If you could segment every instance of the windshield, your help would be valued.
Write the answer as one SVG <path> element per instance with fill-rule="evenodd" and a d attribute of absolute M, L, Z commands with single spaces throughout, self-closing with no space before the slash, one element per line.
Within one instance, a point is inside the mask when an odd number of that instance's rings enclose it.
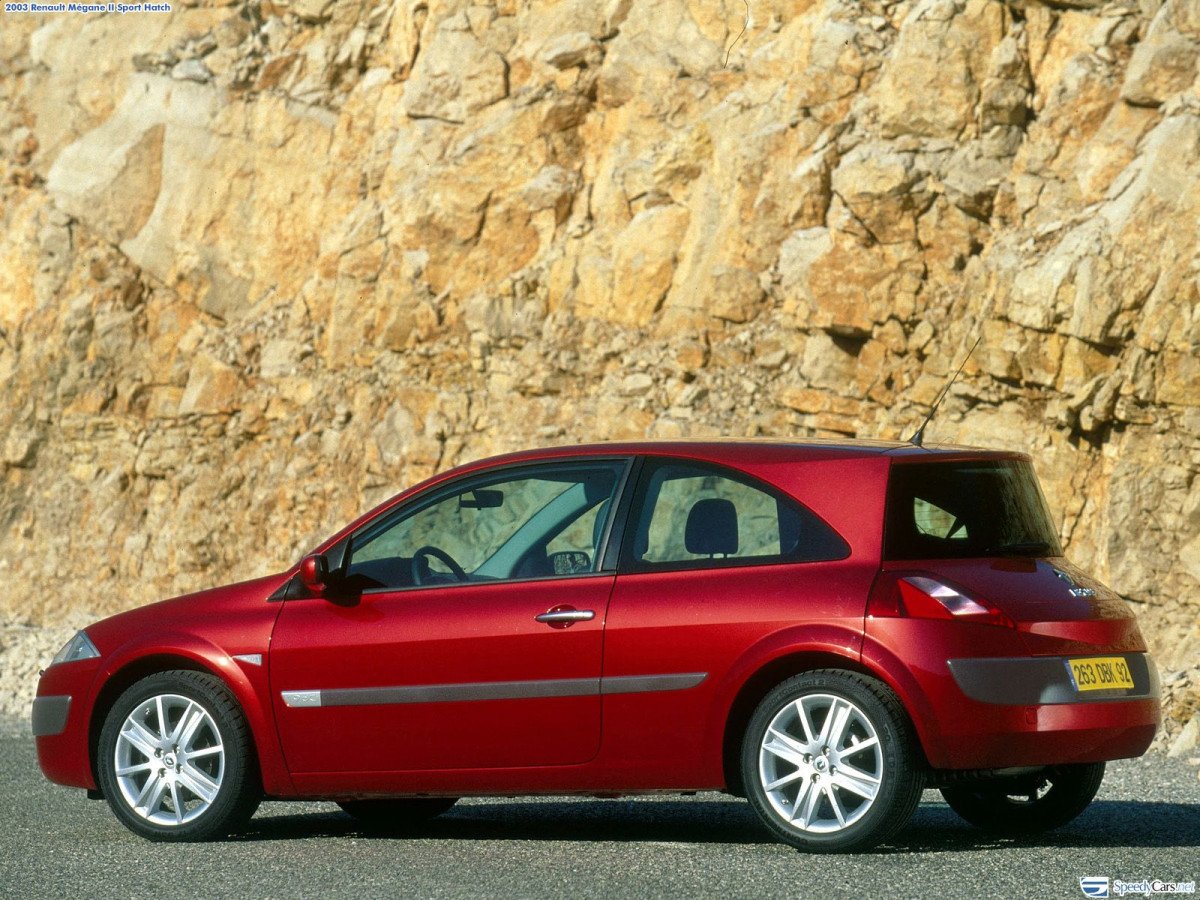
<path fill-rule="evenodd" d="M 931 559 L 994 556 L 1062 556 L 1062 550 L 1045 501 L 1030 463 L 1019 460 L 973 460 L 893 465 L 889 480 L 884 553 L 886 560 Z"/>

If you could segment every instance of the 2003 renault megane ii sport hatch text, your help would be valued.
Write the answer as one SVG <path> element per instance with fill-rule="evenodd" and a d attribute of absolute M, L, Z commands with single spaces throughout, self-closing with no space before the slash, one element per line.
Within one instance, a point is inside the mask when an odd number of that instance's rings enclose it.
<path fill-rule="evenodd" d="M 123 824 L 148 839 L 199 841 L 242 826 L 262 798 L 330 798 L 366 825 L 399 829 L 445 812 L 460 796 L 725 791 L 744 796 L 773 836 L 806 851 L 842 851 L 873 846 L 904 826 L 925 787 L 939 787 L 951 807 L 975 825 L 1017 833 L 1055 827 L 1077 816 L 1096 794 L 1107 761 L 1145 752 L 1160 720 L 1158 678 L 1130 609 L 1117 595 L 1066 561 L 1028 456 L 1016 453 L 884 443 L 744 442 L 585 445 L 519 453 L 462 466 L 401 494 L 347 527 L 282 574 L 171 600 L 105 619 L 78 633 L 43 673 L 32 715 L 41 766 L 48 779 L 104 797 Z"/>

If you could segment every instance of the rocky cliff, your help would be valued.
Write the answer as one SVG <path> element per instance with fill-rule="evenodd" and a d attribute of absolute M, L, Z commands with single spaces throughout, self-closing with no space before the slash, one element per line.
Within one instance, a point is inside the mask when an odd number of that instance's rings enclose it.
<path fill-rule="evenodd" d="M 213 6 L 174 1 L 172 12 L 4 14 L 0 36 L 0 386 L 0 571 L 7 586 L 0 609 L 9 626 L 55 624 L 74 611 L 107 612 L 203 586 L 278 570 L 352 515 L 439 467 L 523 445 L 605 438 L 723 435 L 907 437 L 977 335 L 983 340 L 930 429 L 929 438 L 1031 451 L 1073 557 L 1136 603 L 1165 671 L 1185 670 L 1200 658 L 1200 5 L 1188 0 L 598 0 L 232 0 Z M 1172 709 L 1176 726 L 1195 712 L 1200 678 L 1181 676 Z"/>

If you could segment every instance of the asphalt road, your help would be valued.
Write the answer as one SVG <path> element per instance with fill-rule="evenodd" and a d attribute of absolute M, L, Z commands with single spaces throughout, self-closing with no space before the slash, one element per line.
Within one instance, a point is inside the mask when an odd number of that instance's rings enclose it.
<path fill-rule="evenodd" d="M 1111 764 L 1101 795 L 1077 821 L 1057 832 L 1026 840 L 995 840 L 964 824 L 930 791 L 910 824 L 889 844 L 869 854 L 834 857 L 805 856 L 770 840 L 758 828 L 746 803 L 717 794 L 623 800 L 550 799 L 515 801 L 468 800 L 408 838 L 372 837 L 331 804 L 264 803 L 246 833 L 225 842 L 200 845 L 167 845 L 144 842 L 119 825 L 104 803 L 88 801 L 82 792 L 48 784 L 37 769 L 32 738 L 0 738 L 0 898 L 211 898 L 674 897 L 877 897 L 881 898 L 1082 897 L 1079 876 L 1104 876 L 1129 882 L 1153 879 L 1187 882 L 1200 881 L 1200 781 L 1196 767 L 1160 757 Z"/>

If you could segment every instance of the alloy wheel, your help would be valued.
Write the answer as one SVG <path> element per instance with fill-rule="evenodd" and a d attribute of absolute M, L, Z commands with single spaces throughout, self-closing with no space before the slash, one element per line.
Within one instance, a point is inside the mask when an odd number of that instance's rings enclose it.
<path fill-rule="evenodd" d="M 206 812 L 220 792 L 225 770 L 225 748 L 220 732 L 211 714 L 195 700 L 176 694 L 163 694 L 149 698 L 137 706 L 126 718 L 117 736 L 114 758 L 116 781 L 126 802 L 137 815 L 157 825 L 176 826 L 191 822 Z"/>
<path fill-rule="evenodd" d="M 829 694 L 810 694 L 795 700 L 780 710 L 768 725 L 759 750 L 759 772 L 764 793 L 775 812 L 796 829 L 816 834 L 830 834 L 854 825 L 871 809 L 884 776 L 884 758 L 875 726 L 863 710 L 845 698 Z"/>
<path fill-rule="evenodd" d="M 193 671 L 180 670 L 155 673 L 133 684 L 112 704 L 100 734 L 97 761 L 97 783 L 117 818 L 133 832 L 154 841 L 197 841 L 218 837 L 242 826 L 252 815 L 263 795 L 253 740 L 243 711 L 229 688 L 215 675 Z"/>
<path fill-rule="evenodd" d="M 907 822 L 920 799 L 924 783 L 924 772 L 910 721 L 897 696 L 883 683 L 862 673 L 827 669 L 805 672 L 783 681 L 765 695 L 746 726 L 741 759 L 741 777 L 749 802 L 763 825 L 781 841 L 808 852 L 842 852 L 867 849 L 889 838 Z"/>

